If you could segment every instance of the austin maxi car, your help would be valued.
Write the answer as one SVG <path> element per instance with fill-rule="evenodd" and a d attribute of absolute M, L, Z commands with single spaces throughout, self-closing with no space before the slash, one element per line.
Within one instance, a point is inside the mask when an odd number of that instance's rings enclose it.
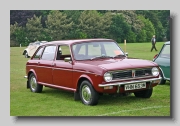
<path fill-rule="evenodd" d="M 48 41 L 35 41 L 37 42 L 33 42 L 29 43 L 29 44 L 26 49 L 25 48 L 22 54 L 23 56 L 24 54 L 25 58 L 27 58 L 31 57 L 39 46 L 44 43 Z"/>
<path fill-rule="evenodd" d="M 160 69 L 160 74 L 162 77 L 162 78 L 159 84 L 164 84 L 167 82 L 165 81 L 170 81 L 170 41 L 166 42 L 165 42 L 162 47 L 159 53 L 154 56 L 153 62 L 157 63 L 159 65 Z"/>
<path fill-rule="evenodd" d="M 162 77 L 159 74 L 159 68 L 157 64 L 151 61 L 139 59 L 134 59 L 128 58 L 125 53 L 117 43 L 117 42 L 111 39 L 81 39 L 79 40 L 68 40 L 54 41 L 50 42 L 40 45 L 32 57 L 27 61 L 26 68 L 26 76 L 24 76 L 27 80 L 27 87 L 33 92 L 38 93 L 42 92 L 43 86 L 48 87 L 56 88 L 74 92 L 74 100 L 81 100 L 83 104 L 88 105 L 98 105 L 99 96 L 105 94 L 120 94 L 133 93 L 135 97 L 144 98 L 150 98 L 152 94 L 154 86 L 157 86 Z"/>

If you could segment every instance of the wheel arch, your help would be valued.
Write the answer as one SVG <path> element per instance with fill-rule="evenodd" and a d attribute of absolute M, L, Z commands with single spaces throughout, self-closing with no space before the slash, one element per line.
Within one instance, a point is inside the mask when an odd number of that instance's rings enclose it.
<path fill-rule="evenodd" d="M 93 83 L 90 77 L 86 75 L 84 75 L 80 76 L 80 78 L 78 80 L 76 88 L 76 92 L 79 92 L 79 90 L 81 83 L 85 80 L 89 81 L 92 85 L 93 87 Z"/>
<path fill-rule="evenodd" d="M 26 51 L 29 55 L 29 50 L 27 49 L 26 48 L 23 52 L 23 55 L 25 55 Z"/>
<path fill-rule="evenodd" d="M 160 74 L 163 79 L 165 79 L 165 77 L 162 69 L 159 67 L 160 71 Z"/>
<path fill-rule="evenodd" d="M 37 75 L 36 74 L 34 70 L 30 70 L 28 73 L 28 80 L 31 73 L 32 74 L 33 73 L 37 80 L 38 81 Z"/>

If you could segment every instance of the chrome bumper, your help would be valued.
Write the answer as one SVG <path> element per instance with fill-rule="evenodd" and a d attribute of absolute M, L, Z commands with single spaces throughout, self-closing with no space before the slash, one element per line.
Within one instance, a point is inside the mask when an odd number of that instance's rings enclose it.
<path fill-rule="evenodd" d="M 161 80 L 162 77 L 158 77 L 160 78 L 145 79 L 138 80 L 134 81 L 120 82 L 111 83 L 105 84 L 100 84 L 97 86 L 101 87 L 112 86 L 119 86 L 127 84 L 139 83 L 144 82 L 150 82 L 157 81 Z"/>

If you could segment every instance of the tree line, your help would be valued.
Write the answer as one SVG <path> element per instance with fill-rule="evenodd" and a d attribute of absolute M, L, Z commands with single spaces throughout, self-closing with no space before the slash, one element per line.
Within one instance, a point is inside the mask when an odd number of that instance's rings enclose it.
<path fill-rule="evenodd" d="M 39 41 L 43 41 L 62 40 L 71 39 L 94 38 L 108 38 L 113 39 L 120 43 L 124 42 L 125 39 L 127 43 L 138 42 L 149 42 L 154 34 L 156 37 L 157 41 L 165 41 L 170 40 L 170 10 L 10 10 L 10 46 L 19 46 L 20 43 L 23 46 L 27 46 L 30 42 Z"/>

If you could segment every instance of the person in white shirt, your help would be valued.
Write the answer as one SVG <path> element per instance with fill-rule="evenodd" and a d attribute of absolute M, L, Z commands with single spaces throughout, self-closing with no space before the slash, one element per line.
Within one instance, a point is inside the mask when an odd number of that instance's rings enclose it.
<path fill-rule="evenodd" d="M 152 44 L 151 53 L 154 48 L 157 52 L 159 50 L 157 50 L 155 45 L 156 43 L 156 39 L 154 34 L 151 40 Z"/>

